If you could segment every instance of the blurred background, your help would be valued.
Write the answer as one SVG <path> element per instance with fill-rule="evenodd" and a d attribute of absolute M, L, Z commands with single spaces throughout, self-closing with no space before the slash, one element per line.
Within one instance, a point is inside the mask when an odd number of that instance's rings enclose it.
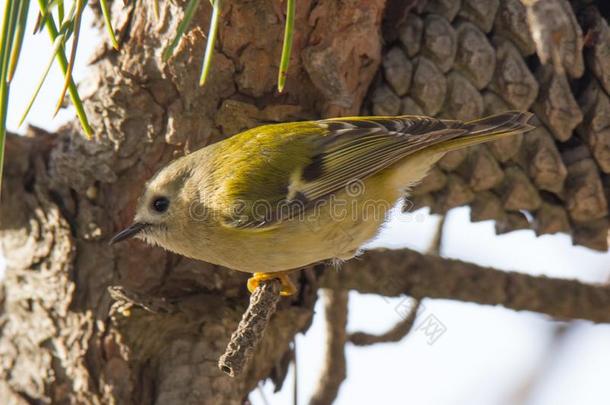
<path fill-rule="evenodd" d="M 555 405 L 581 403 L 610 404 L 610 386 L 607 382 L 610 369 L 610 326 L 581 322 L 558 322 L 537 314 L 442 300 L 424 300 L 420 315 L 411 333 L 399 343 L 381 344 L 363 348 L 347 346 L 347 379 L 338 395 L 337 404 L 381 403 L 386 404 L 471 404 L 498 405 L 502 404 Z M 469 208 L 456 208 L 447 213 L 441 248 L 442 255 L 500 269 L 563 278 L 571 278 L 593 283 L 606 283 L 610 276 L 610 254 L 573 246 L 569 237 L 561 234 L 538 237 L 530 230 L 523 230 L 496 237 L 492 221 L 470 223 Z M 24 127 L 18 128 L 17 124 L 50 54 L 47 37 L 26 35 L 22 64 L 17 71 L 9 111 L 8 130 L 24 133 Z M 424 252 L 431 242 L 440 218 L 423 209 L 405 214 L 396 209 L 389 223 L 371 247 L 410 247 Z M 297 364 L 297 390 L 299 403 L 306 403 L 315 388 L 323 360 L 325 335 L 323 301 L 319 299 L 313 326 L 296 340 Z M 384 332 L 400 321 L 409 299 L 388 299 L 383 297 L 352 294 L 350 298 L 348 331 Z M 63 109 L 54 119 L 50 114 L 64 80 L 54 63 L 51 73 L 29 116 L 28 123 L 52 131 L 74 116 L 72 109 Z M 91 28 L 91 11 L 86 9 L 74 76 L 78 82 L 87 76 L 87 62 L 99 39 L 98 31 Z M 293 366 L 281 392 L 275 394 L 269 382 L 253 392 L 250 397 L 254 404 L 291 404 L 294 396 L 294 370 Z M 431 314 L 446 328 L 432 344 L 417 324 Z"/>

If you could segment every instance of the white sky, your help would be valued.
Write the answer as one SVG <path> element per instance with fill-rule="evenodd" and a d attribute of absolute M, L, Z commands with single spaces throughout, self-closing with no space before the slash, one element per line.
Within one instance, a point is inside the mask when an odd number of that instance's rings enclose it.
<path fill-rule="evenodd" d="M 537 314 L 442 300 L 425 300 L 421 319 L 431 314 L 446 327 L 446 331 L 433 345 L 429 345 L 422 331 L 415 331 L 400 343 L 379 345 L 369 348 L 347 347 L 348 377 L 340 392 L 337 404 L 379 403 L 384 404 L 461 404 L 502 405 L 506 404 L 549 405 L 584 403 L 591 405 L 610 403 L 610 388 L 606 380 L 610 373 L 610 326 L 581 322 L 575 323 L 563 345 L 548 353 L 555 322 Z M 610 255 L 572 246 L 569 237 L 563 235 L 535 237 L 532 231 L 520 231 L 496 237 L 491 222 L 471 224 L 467 207 L 452 211 L 447 222 L 442 254 L 448 256 L 502 269 L 603 283 L 610 276 Z M 13 131 L 47 61 L 49 52 L 48 39 L 45 34 L 27 37 L 20 66 L 12 88 L 8 127 Z M 307 403 L 316 384 L 323 357 L 325 335 L 322 300 L 317 304 L 315 322 L 307 333 L 297 337 L 299 403 Z M 408 215 L 396 214 L 373 246 L 401 247 L 406 246 L 421 250 L 427 247 L 438 219 L 424 210 Z M 388 299 L 351 293 L 349 329 L 382 333 L 401 318 L 395 309 L 406 303 L 400 299 Z M 58 69 L 54 67 L 29 117 L 28 122 L 52 130 L 73 116 L 73 111 L 62 111 L 54 121 L 50 116 L 63 82 Z M 85 77 L 88 56 L 100 38 L 108 39 L 88 28 L 92 17 L 88 10 L 85 17 L 75 72 L 76 79 Z M 292 404 L 292 378 L 290 374 L 282 391 L 274 396 L 270 383 L 264 386 L 265 397 L 270 404 Z M 526 399 L 519 397 L 540 366 L 543 370 Z M 259 391 L 250 395 L 254 404 L 265 404 Z"/>

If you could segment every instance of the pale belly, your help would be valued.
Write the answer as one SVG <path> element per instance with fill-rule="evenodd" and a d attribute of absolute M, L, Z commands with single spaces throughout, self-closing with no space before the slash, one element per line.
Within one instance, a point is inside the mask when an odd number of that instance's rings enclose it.
<path fill-rule="evenodd" d="M 231 237 L 232 243 L 220 249 L 216 247 L 207 252 L 212 255 L 206 260 L 238 270 L 248 272 L 274 272 L 299 268 L 317 262 L 329 259 L 336 259 L 346 260 L 354 256 L 362 245 L 374 238 L 385 221 L 387 214 L 399 196 L 397 192 L 391 199 L 369 198 L 365 195 L 357 198 L 341 193 L 325 206 L 315 208 L 304 215 L 281 224 L 276 228 L 265 231 L 232 231 L 240 233 Z"/>

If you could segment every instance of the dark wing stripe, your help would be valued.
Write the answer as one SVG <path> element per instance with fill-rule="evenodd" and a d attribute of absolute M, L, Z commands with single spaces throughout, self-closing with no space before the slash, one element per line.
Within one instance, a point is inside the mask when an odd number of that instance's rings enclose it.
<path fill-rule="evenodd" d="M 379 164 L 371 166 L 369 162 L 364 162 L 361 164 L 350 168 L 351 171 L 358 170 L 361 172 L 357 175 L 337 176 L 313 187 L 304 187 L 302 191 L 304 192 L 308 199 L 313 200 L 320 198 L 345 186 L 351 182 L 357 180 L 361 180 L 376 172 L 386 165 Z M 378 154 L 378 157 L 383 158 L 392 158 L 392 151 L 386 151 L 386 152 Z M 366 166 L 368 170 L 361 170 Z M 393 161 L 399 159 L 390 159 Z"/>
<path fill-rule="evenodd" d="M 371 154 L 370 158 L 352 162 L 351 164 L 343 166 L 339 169 L 333 172 L 331 175 L 324 177 L 324 182 L 337 178 L 345 177 L 344 176 L 349 173 L 358 173 L 360 169 L 364 167 L 369 166 L 381 157 L 385 157 L 389 153 L 391 153 L 395 151 L 394 145 L 390 145 L 375 151 Z M 308 186 L 307 186 L 306 190 L 311 189 L 310 187 L 314 185 L 319 182 L 315 182 Z"/>
<path fill-rule="evenodd" d="M 301 174 L 301 178 L 305 181 L 313 181 L 323 175 L 324 165 L 324 153 L 318 153 L 313 157 L 311 162 L 304 168 Z"/>
<path fill-rule="evenodd" d="M 397 148 L 401 145 L 395 144 L 389 144 L 373 151 L 364 159 L 357 161 L 353 161 L 345 165 L 340 166 L 340 168 L 336 170 L 329 176 L 324 178 L 324 180 L 332 179 L 343 176 L 348 173 L 358 173 L 358 169 L 373 165 L 376 163 L 387 164 L 387 162 L 380 159 L 386 157 L 390 154 L 394 153 L 401 156 L 402 148 Z"/>
<path fill-rule="evenodd" d="M 341 168 L 330 176 L 323 179 L 323 182 L 315 182 L 302 188 L 308 199 L 313 200 L 326 194 L 328 190 L 347 185 L 350 181 L 361 180 L 376 172 L 382 168 L 390 165 L 403 158 L 402 149 L 397 149 L 398 144 L 391 144 L 377 150 L 369 158 Z"/>
<path fill-rule="evenodd" d="M 369 154 L 363 157 L 365 161 L 374 158 L 373 152 L 377 149 L 374 148 L 375 145 L 383 146 L 388 144 L 387 136 L 385 137 L 380 137 L 375 139 L 352 142 L 349 144 L 343 146 L 343 148 L 336 151 L 330 151 L 322 153 L 322 159 L 325 159 L 323 169 L 330 169 L 329 165 L 332 163 L 332 167 L 344 168 L 352 163 L 351 161 L 357 153 L 366 149 L 370 150 Z M 399 146 L 400 142 L 397 140 L 391 143 L 392 145 Z"/>
<path fill-rule="evenodd" d="M 341 174 L 344 171 L 348 171 L 357 163 L 370 164 L 378 159 L 377 153 L 389 148 L 394 149 L 402 148 L 404 144 L 398 142 L 386 143 L 381 143 L 377 142 L 372 145 L 379 144 L 375 149 L 367 147 L 371 145 L 366 145 L 362 147 L 358 145 L 347 152 L 344 152 L 338 156 L 334 154 L 328 156 L 334 160 L 332 160 L 333 166 L 338 166 L 339 168 L 334 171 L 333 175 Z M 370 150 L 368 154 L 362 157 L 358 162 L 353 159 L 355 154 L 364 149 L 368 149 Z M 346 161 L 344 165 L 344 161 Z"/>
<path fill-rule="evenodd" d="M 404 137 L 389 136 L 386 134 L 384 143 L 380 143 L 377 148 L 368 147 L 369 151 L 365 156 L 357 150 L 350 158 L 347 163 L 339 165 L 339 168 L 324 176 L 310 183 L 304 185 L 299 189 L 311 200 L 316 200 L 340 189 L 355 179 L 362 180 L 375 173 L 395 163 L 407 155 L 423 148 L 430 144 L 438 142 L 442 139 L 450 139 L 463 134 L 466 130 L 458 129 L 446 129 L 436 132 L 428 133 L 424 136 Z M 327 158 L 332 161 L 333 165 L 337 163 L 331 153 Z"/>
<path fill-rule="evenodd" d="M 424 118 L 409 117 L 395 118 L 330 120 L 317 122 L 329 131 L 328 135 L 317 138 L 319 152 L 312 157 L 311 162 L 303 168 L 300 174 L 300 181 L 290 193 L 294 195 L 277 205 L 277 209 L 261 218 L 253 212 L 229 222 L 232 227 L 241 228 L 260 228 L 295 216 L 320 199 L 341 190 L 353 180 L 363 180 L 398 161 L 408 154 L 442 138 L 446 139 L 460 135 L 464 130 L 449 129 L 453 122 Z"/>
<path fill-rule="evenodd" d="M 307 141 L 313 143 L 314 151 L 312 159 L 298 174 L 300 178 L 293 181 L 288 188 L 287 195 L 269 202 L 278 207 L 263 218 L 257 217 L 254 211 L 232 221 L 229 225 L 240 228 L 258 228 L 271 226 L 276 223 L 299 215 L 319 201 L 335 193 L 342 191 L 353 180 L 363 180 L 398 162 L 402 159 L 427 147 L 434 147 L 439 144 L 437 150 L 442 151 L 465 146 L 489 139 L 496 134 L 526 130 L 531 127 L 526 123 L 530 117 L 529 113 L 509 112 L 480 120 L 465 122 L 412 116 L 392 117 L 374 117 L 331 119 L 310 123 L 321 127 L 321 135 L 313 134 Z M 469 134 L 468 138 L 461 138 L 465 134 Z"/>
<path fill-rule="evenodd" d="M 390 123 L 402 123 L 412 132 L 406 133 L 387 132 L 375 136 L 374 141 L 357 139 L 348 144 L 342 144 L 325 153 L 323 157 L 332 160 L 334 166 L 340 167 L 330 175 L 314 181 L 301 189 L 311 201 L 320 198 L 357 179 L 361 180 L 395 163 L 408 154 L 415 152 L 429 145 L 467 133 L 472 130 L 471 134 L 480 135 L 493 132 L 501 128 L 503 133 L 524 127 L 522 121 L 528 121 L 529 115 L 524 118 L 521 114 L 508 113 L 465 124 L 459 121 L 442 121 L 426 118 L 419 121 L 409 121 L 410 126 L 399 120 L 384 120 L 385 127 L 390 128 Z M 370 149 L 368 154 L 355 163 L 353 161 L 358 152 L 366 149 Z M 379 148 L 370 148 L 378 142 Z M 358 121 L 350 121 L 350 126 Z M 333 150 L 341 148 L 337 153 Z M 397 124 L 392 128 L 397 130 Z"/>

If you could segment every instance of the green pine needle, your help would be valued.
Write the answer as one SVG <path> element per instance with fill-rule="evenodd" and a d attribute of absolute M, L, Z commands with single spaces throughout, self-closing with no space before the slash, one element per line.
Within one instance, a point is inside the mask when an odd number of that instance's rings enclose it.
<path fill-rule="evenodd" d="M 216 40 L 218 28 L 218 24 L 221 11 L 221 0 L 215 0 L 212 5 L 213 8 L 208 36 L 199 83 L 200 86 L 204 86 L 208 76 L 212 60 L 213 55 L 214 47 Z"/>
<path fill-rule="evenodd" d="M 153 11 L 155 18 L 156 21 L 159 21 L 160 17 L 159 4 L 159 0 L 152 0 L 153 6 Z"/>
<path fill-rule="evenodd" d="M 10 85 L 8 78 L 9 61 L 12 47 L 15 41 L 16 29 L 19 9 L 19 5 L 12 1 L 5 1 L 4 13 L 0 35 L 0 128 L 0 192 L 2 185 L 1 181 L 4 162 L 4 152 L 6 140 L 6 123 L 8 108 L 8 100 Z"/>
<path fill-rule="evenodd" d="M 37 19 L 34 26 L 33 33 L 34 34 L 41 32 L 46 24 L 46 20 L 51 13 L 53 8 L 58 7 L 59 25 L 61 26 L 65 20 L 65 16 L 64 15 L 65 9 L 63 0 L 52 0 L 49 2 L 44 4 L 44 6 L 39 4 L 40 11 L 37 16 Z M 71 11 L 74 11 L 75 2 L 72 3 Z"/>
<path fill-rule="evenodd" d="M 58 10 L 58 20 L 60 23 L 61 24 L 63 22 L 64 18 L 64 1 L 62 0 L 58 0 L 57 4 Z"/>
<path fill-rule="evenodd" d="M 71 7 L 66 15 L 62 21 L 59 21 L 59 31 L 65 33 L 66 33 L 66 42 L 72 33 L 74 25 L 77 2 L 78 1 L 74 1 Z M 52 18 L 54 23 L 54 18 L 50 12 L 47 18 Z M 47 22 L 45 19 L 45 25 Z"/>
<path fill-rule="evenodd" d="M 29 8 L 30 0 L 23 0 L 20 2 L 17 19 L 16 34 L 12 48 L 11 54 L 9 62 L 9 67 L 7 79 L 9 82 L 12 81 L 17 65 L 22 46 L 27 23 L 27 17 Z"/>
<path fill-rule="evenodd" d="M 172 55 L 180 40 L 186 31 L 196 11 L 199 4 L 199 0 L 190 0 L 185 10 L 184 17 L 178 26 L 176 34 L 171 43 L 165 49 L 162 54 L 162 58 L 163 62 L 167 62 Z"/>
<path fill-rule="evenodd" d="M 69 86 L 72 81 L 72 73 L 77 50 L 80 30 L 80 25 L 86 1 L 87 0 L 76 0 L 77 4 L 77 8 L 75 17 L 73 25 L 74 33 L 74 38 L 72 43 L 72 47 L 69 61 L 67 69 L 65 73 L 65 78 L 64 85 L 61 92 L 60 91 L 60 96 L 54 112 L 53 116 L 56 116 L 62 105 L 67 90 Z"/>
<path fill-rule="evenodd" d="M 292 50 L 294 25 L 295 9 L 295 0 L 287 0 L 287 7 L 285 29 L 283 46 L 278 75 L 278 90 L 281 94 L 285 86 L 286 77 L 290 59 Z"/>
<path fill-rule="evenodd" d="M 89 124 L 83 105 L 74 82 L 70 78 L 70 83 L 68 87 L 68 92 L 72 102 L 76 110 L 76 113 L 87 138 L 92 139 L 93 131 Z M 59 33 L 56 27 L 54 19 L 52 15 L 48 12 L 48 17 L 45 21 L 45 25 L 51 41 L 55 42 L 56 38 L 58 37 Z M 68 71 L 68 62 L 62 45 L 60 48 L 56 54 L 56 58 L 64 75 L 66 75 Z M 41 11 L 46 10 L 46 5 L 44 0 L 38 0 Z M 73 6 L 70 15 L 72 18 L 74 8 Z"/>
<path fill-rule="evenodd" d="M 115 35 L 111 20 L 109 8 L 106 0 L 100 0 L 100 4 L 104 18 L 105 22 L 106 29 L 108 33 L 114 49 L 118 51 L 120 47 Z"/>

